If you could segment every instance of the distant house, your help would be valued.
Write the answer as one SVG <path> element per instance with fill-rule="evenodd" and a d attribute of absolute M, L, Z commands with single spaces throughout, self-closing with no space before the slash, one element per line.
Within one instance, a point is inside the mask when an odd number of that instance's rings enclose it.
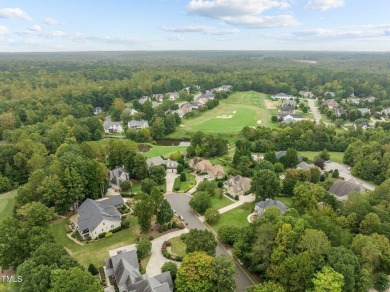
<path fill-rule="evenodd" d="M 134 114 L 138 113 L 138 111 L 134 109 L 129 108 L 125 108 L 124 111 L 126 113 L 127 113 L 131 115 L 136 115 Z"/>
<path fill-rule="evenodd" d="M 333 184 L 329 190 L 330 193 L 334 195 L 339 199 L 342 199 L 352 192 L 356 192 L 363 193 L 364 191 L 364 187 L 363 189 L 362 185 L 358 184 L 352 179 L 347 181 L 341 180 L 339 180 L 333 183 Z"/>
<path fill-rule="evenodd" d="M 125 249 L 117 252 L 117 254 L 105 260 L 106 268 L 106 275 L 109 277 L 114 277 L 120 292 L 173 292 L 173 283 L 170 272 L 165 272 L 152 277 L 150 277 L 146 274 L 141 274 L 136 250 L 128 251 Z"/>
<path fill-rule="evenodd" d="M 194 85 L 195 90 L 200 90 L 202 88 L 198 85 Z"/>
<path fill-rule="evenodd" d="M 160 103 L 153 101 L 152 104 L 152 108 L 155 108 L 159 106 L 160 104 Z"/>
<path fill-rule="evenodd" d="M 332 92 L 328 91 L 324 93 L 324 97 L 331 96 L 331 98 L 334 98 L 336 96 L 335 92 Z"/>
<path fill-rule="evenodd" d="M 147 101 L 151 100 L 150 99 L 148 96 L 143 96 L 139 99 L 139 103 L 142 105 Z"/>
<path fill-rule="evenodd" d="M 99 202 L 88 198 L 80 206 L 77 211 L 78 214 L 77 229 L 81 236 L 85 239 L 89 237 L 93 239 L 97 238 L 101 233 L 106 232 L 121 226 L 121 213 L 115 208 L 124 204 L 123 198 L 120 196 L 116 196 Z"/>
<path fill-rule="evenodd" d="M 296 109 L 297 103 L 295 100 L 283 100 L 281 106 L 281 111 L 286 112 L 291 112 L 295 110 Z"/>
<path fill-rule="evenodd" d="M 168 99 L 171 100 L 175 100 L 179 98 L 179 93 L 177 92 L 169 92 L 168 95 Z"/>
<path fill-rule="evenodd" d="M 191 102 L 192 109 L 198 110 L 200 108 L 204 106 L 202 103 L 194 101 L 195 102 Z"/>
<path fill-rule="evenodd" d="M 121 122 L 112 122 L 110 118 L 106 117 L 105 121 L 103 123 L 104 130 L 106 134 L 121 133 L 125 132 L 124 131 L 123 127 Z"/>
<path fill-rule="evenodd" d="M 146 161 L 146 162 L 149 168 L 156 166 L 164 165 L 167 169 L 167 170 L 171 170 L 173 171 L 177 169 L 178 164 L 176 161 L 168 159 L 164 159 L 160 156 L 156 157 L 148 158 Z"/>
<path fill-rule="evenodd" d="M 344 109 L 338 108 L 334 108 L 334 112 L 337 118 L 342 117 L 340 116 L 345 115 L 346 117 L 347 113 Z"/>
<path fill-rule="evenodd" d="M 382 113 L 382 114 L 390 116 L 390 107 L 388 108 L 383 110 Z"/>
<path fill-rule="evenodd" d="M 110 170 L 109 177 L 109 181 L 113 184 L 117 185 L 118 186 L 124 181 L 129 180 L 130 177 L 129 172 L 128 172 L 122 167 L 117 166 L 117 167 L 112 170 Z"/>
<path fill-rule="evenodd" d="M 128 128 L 131 129 L 139 130 L 144 128 L 148 128 L 149 126 L 147 121 L 143 120 L 138 121 L 136 120 L 132 120 L 128 122 Z"/>
<path fill-rule="evenodd" d="M 299 94 L 300 95 L 305 98 L 310 98 L 314 97 L 314 94 L 310 91 L 300 91 Z"/>
<path fill-rule="evenodd" d="M 369 96 L 371 97 L 367 97 L 365 100 L 370 103 L 372 103 L 377 99 L 373 96 Z"/>
<path fill-rule="evenodd" d="M 206 173 L 213 179 L 221 179 L 225 177 L 225 173 L 223 167 L 220 165 L 213 165 L 210 161 L 201 159 L 201 158 L 196 157 L 192 159 L 191 159 L 189 163 L 189 167 L 195 171 L 201 173 Z"/>
<path fill-rule="evenodd" d="M 93 114 L 96 115 L 97 115 L 103 112 L 103 109 L 100 107 L 95 107 L 93 111 Z"/>
<path fill-rule="evenodd" d="M 367 115 L 371 115 L 371 113 L 370 109 L 366 108 L 360 108 L 356 109 L 361 113 L 362 116 Z"/>
<path fill-rule="evenodd" d="M 258 218 L 261 218 L 263 215 L 266 208 L 275 206 L 281 210 L 282 214 L 284 214 L 287 210 L 288 208 L 281 202 L 276 200 L 270 199 L 267 198 L 265 201 L 261 201 L 256 203 L 255 206 L 255 211 L 257 214 Z"/>
<path fill-rule="evenodd" d="M 278 99 L 282 100 L 295 99 L 295 97 L 290 95 L 288 95 L 284 93 L 280 93 L 276 95 L 272 95 L 271 98 L 271 99 L 275 100 Z"/>
<path fill-rule="evenodd" d="M 335 100 L 331 99 L 332 100 L 326 100 L 325 99 L 324 104 L 330 109 L 338 108 L 339 106 L 339 105 Z"/>
<path fill-rule="evenodd" d="M 361 99 L 360 98 L 352 97 L 348 99 L 348 102 L 353 104 L 357 104 L 356 105 L 360 103 L 361 101 Z"/>
<path fill-rule="evenodd" d="M 356 131 L 360 126 L 363 130 L 369 129 L 367 128 L 370 128 L 370 124 L 367 122 L 363 122 L 359 123 L 354 123 L 353 126 Z"/>
<path fill-rule="evenodd" d="M 297 169 L 308 170 L 312 168 L 319 168 L 313 164 L 309 164 L 303 161 L 301 162 L 297 165 Z"/>
<path fill-rule="evenodd" d="M 154 100 L 158 101 L 159 102 L 163 102 L 163 98 L 164 98 L 163 94 L 153 94 L 152 96 Z"/>
<path fill-rule="evenodd" d="M 301 115 L 286 113 L 282 113 L 284 114 L 279 114 L 278 117 L 279 122 L 289 123 L 294 122 L 292 123 L 303 120 L 303 116 Z"/>
<path fill-rule="evenodd" d="M 246 177 L 243 177 L 239 175 L 235 175 L 237 176 L 229 176 L 227 180 L 224 184 L 224 186 L 229 194 L 234 196 L 236 195 L 240 196 L 243 195 L 250 190 L 251 184 L 251 179 Z"/>
<path fill-rule="evenodd" d="M 275 153 L 276 157 L 278 160 L 282 157 L 286 155 L 286 151 L 280 151 Z M 303 157 L 299 155 L 298 156 L 298 162 L 302 162 L 303 161 Z"/>
<path fill-rule="evenodd" d="M 215 97 L 214 93 L 211 91 L 206 91 L 206 92 L 201 94 L 201 95 L 196 98 L 197 101 L 203 103 L 201 104 L 206 104 L 208 100 L 213 100 Z"/>
<path fill-rule="evenodd" d="M 191 103 L 186 102 L 186 103 L 179 104 L 179 109 L 175 111 L 180 117 L 184 117 L 187 113 L 191 112 L 193 108 L 191 104 Z"/>

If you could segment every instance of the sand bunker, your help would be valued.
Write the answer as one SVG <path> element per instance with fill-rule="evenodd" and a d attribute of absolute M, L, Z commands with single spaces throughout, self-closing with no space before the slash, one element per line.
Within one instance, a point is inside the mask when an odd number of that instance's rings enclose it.
<path fill-rule="evenodd" d="M 184 125 L 179 125 L 180 127 L 184 127 Z"/>
<path fill-rule="evenodd" d="M 263 121 L 259 120 L 258 119 L 257 124 L 261 124 L 262 122 Z"/>
<path fill-rule="evenodd" d="M 223 116 L 218 116 L 215 118 L 224 119 L 229 119 L 233 117 L 233 115 L 221 115 Z"/>
<path fill-rule="evenodd" d="M 237 111 L 233 111 L 233 114 L 237 113 L 235 112 Z"/>

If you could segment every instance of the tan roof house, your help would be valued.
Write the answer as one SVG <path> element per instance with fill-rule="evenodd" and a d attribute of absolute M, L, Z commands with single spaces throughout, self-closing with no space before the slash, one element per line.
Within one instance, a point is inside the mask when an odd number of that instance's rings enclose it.
<path fill-rule="evenodd" d="M 216 179 L 222 179 L 225 175 L 225 173 L 222 166 L 220 165 L 213 165 L 210 161 L 197 157 L 194 158 L 189 161 L 189 167 L 195 171 L 198 172 L 203 173 L 207 173 L 211 178 Z"/>
<path fill-rule="evenodd" d="M 237 176 L 229 176 L 227 181 L 223 184 L 229 194 L 234 196 L 236 195 L 240 196 L 243 195 L 250 190 L 251 184 L 251 179 L 246 177 L 243 177 L 239 175 L 235 175 Z"/>

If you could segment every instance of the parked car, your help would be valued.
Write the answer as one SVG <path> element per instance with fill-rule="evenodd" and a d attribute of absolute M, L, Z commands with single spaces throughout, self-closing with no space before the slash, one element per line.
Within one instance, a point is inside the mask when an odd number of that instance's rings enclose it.
<path fill-rule="evenodd" d="M 346 168 L 348 169 L 349 172 L 351 169 L 351 167 Z"/>
<path fill-rule="evenodd" d="M 176 210 L 174 209 L 172 209 L 173 213 L 176 213 Z"/>
<path fill-rule="evenodd" d="M 184 221 L 185 220 L 183 216 L 181 215 L 179 215 L 180 220 Z"/>

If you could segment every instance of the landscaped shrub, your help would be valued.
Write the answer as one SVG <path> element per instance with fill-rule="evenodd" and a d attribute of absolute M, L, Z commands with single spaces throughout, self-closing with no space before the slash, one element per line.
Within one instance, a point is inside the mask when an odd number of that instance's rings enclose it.
<path fill-rule="evenodd" d="M 177 224 L 176 221 L 173 221 L 172 224 L 172 228 L 177 228 Z"/>
<path fill-rule="evenodd" d="M 96 267 L 93 263 L 91 263 L 88 268 L 88 270 L 93 276 L 94 274 L 94 276 L 98 274 L 98 271 Z"/>
<path fill-rule="evenodd" d="M 111 237 L 113 233 L 111 232 L 109 232 L 105 234 L 105 238 L 107 238 Z"/>
<path fill-rule="evenodd" d="M 122 221 L 121 226 L 123 229 L 128 229 L 130 226 L 130 220 L 128 219 L 126 219 Z"/>
<path fill-rule="evenodd" d="M 168 230 L 168 226 L 166 225 L 163 226 L 163 231 L 167 231 Z"/>
<path fill-rule="evenodd" d="M 161 234 L 164 230 L 163 231 L 163 226 L 160 225 L 159 227 L 159 231 Z"/>
<path fill-rule="evenodd" d="M 239 196 L 237 195 L 236 194 L 234 198 L 237 202 L 239 200 Z"/>
<path fill-rule="evenodd" d="M 168 223 L 167 228 L 170 229 L 172 228 L 172 224 L 170 223 Z"/>
<path fill-rule="evenodd" d="M 184 223 L 180 222 L 178 224 L 177 222 L 177 227 L 181 229 L 184 229 L 186 227 Z"/>
<path fill-rule="evenodd" d="M 188 234 L 181 234 L 180 237 L 181 240 L 184 241 L 186 239 L 187 235 Z"/>
<path fill-rule="evenodd" d="M 112 229 L 111 232 L 114 233 L 118 232 L 122 230 L 122 226 L 119 226 L 119 227 Z"/>
<path fill-rule="evenodd" d="M 104 238 L 106 234 L 104 231 L 103 233 L 99 234 L 98 237 L 99 238 Z"/>
<path fill-rule="evenodd" d="M 172 258 L 171 257 L 170 253 L 167 251 L 166 250 L 163 254 L 163 256 L 167 258 L 168 259 Z"/>
<path fill-rule="evenodd" d="M 105 287 L 107 286 L 106 281 L 106 277 L 104 272 L 104 268 L 102 267 L 100 267 L 99 270 L 101 280 L 101 284 L 104 288 Z"/>
<path fill-rule="evenodd" d="M 180 181 L 183 182 L 187 180 L 186 175 L 185 173 L 181 173 L 180 176 Z"/>
<path fill-rule="evenodd" d="M 136 245 L 138 259 L 141 260 L 145 258 L 150 254 L 152 246 L 152 244 L 148 239 L 144 238 L 145 239 L 141 239 Z"/>
<path fill-rule="evenodd" d="M 171 246 L 172 245 L 170 241 L 166 241 L 166 246 Z"/>
<path fill-rule="evenodd" d="M 149 235 L 149 239 L 150 241 L 154 239 L 154 236 L 152 234 L 150 237 Z"/>
<path fill-rule="evenodd" d="M 223 186 L 223 182 L 222 181 L 218 181 L 217 187 L 218 186 L 220 188 L 224 187 Z"/>
<path fill-rule="evenodd" d="M 72 237 L 73 238 L 77 238 L 77 232 L 75 232 L 71 235 Z"/>
<path fill-rule="evenodd" d="M 175 191 L 179 191 L 180 188 L 179 187 L 175 187 L 174 189 Z"/>

